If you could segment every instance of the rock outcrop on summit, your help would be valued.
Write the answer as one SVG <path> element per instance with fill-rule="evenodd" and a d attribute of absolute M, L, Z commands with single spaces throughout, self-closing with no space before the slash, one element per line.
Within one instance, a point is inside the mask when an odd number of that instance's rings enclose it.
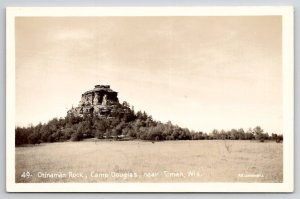
<path fill-rule="evenodd" d="M 130 111 L 129 107 L 124 106 L 119 103 L 118 94 L 118 93 L 112 90 L 109 85 L 95 85 L 95 88 L 86 92 L 82 94 L 81 99 L 78 106 L 68 111 L 68 115 L 73 114 L 74 116 L 78 116 L 82 117 L 85 114 L 91 114 L 96 115 L 100 117 L 114 117 L 114 112 L 115 114 L 117 110 L 119 114 L 125 114 L 130 112 Z M 121 107 L 121 112 L 120 110 Z"/>
<path fill-rule="evenodd" d="M 118 97 L 118 93 L 112 90 L 109 85 L 96 85 L 93 89 L 85 92 L 81 95 L 81 99 L 77 107 L 70 109 L 64 118 L 54 118 L 44 124 L 39 124 L 35 126 L 23 127 L 17 127 L 15 130 L 15 145 L 20 146 L 24 144 L 36 144 L 48 142 L 79 141 L 88 138 L 124 140 L 130 140 L 134 139 L 158 141 L 169 140 L 206 140 L 218 139 L 222 140 L 226 139 L 233 140 L 258 140 L 263 143 L 266 140 L 276 140 L 276 142 L 282 142 L 284 136 L 271 133 L 271 137 L 258 126 L 245 132 L 243 129 L 232 129 L 231 131 L 215 130 L 210 134 L 200 132 L 191 131 L 187 128 L 183 128 L 170 122 L 163 123 L 154 119 L 144 111 L 140 111 L 135 112 L 133 106 L 130 107 L 129 103 L 125 101 L 120 103 Z"/>

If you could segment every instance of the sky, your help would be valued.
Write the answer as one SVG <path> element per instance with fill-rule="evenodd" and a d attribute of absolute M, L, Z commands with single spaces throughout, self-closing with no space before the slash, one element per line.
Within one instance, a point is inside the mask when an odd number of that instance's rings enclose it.
<path fill-rule="evenodd" d="M 135 110 L 144 110 L 156 120 L 164 122 L 170 121 L 174 124 L 197 131 L 209 132 L 215 129 L 249 128 L 259 125 L 267 132 L 282 133 L 283 116 L 282 111 L 282 93 L 281 16 L 241 16 L 213 17 L 195 16 L 193 17 L 16 17 L 16 126 L 23 126 L 34 125 L 40 122 L 44 123 L 55 117 L 64 117 L 69 109 L 78 105 L 82 93 L 93 88 L 97 84 L 107 84 L 118 93 L 119 100 L 128 102 L 133 105 Z"/>

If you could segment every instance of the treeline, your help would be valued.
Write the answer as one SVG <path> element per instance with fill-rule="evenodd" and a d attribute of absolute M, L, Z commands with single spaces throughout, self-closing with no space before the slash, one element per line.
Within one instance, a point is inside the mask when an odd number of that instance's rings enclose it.
<path fill-rule="evenodd" d="M 258 140 L 262 142 L 266 140 L 275 140 L 280 143 L 283 139 L 283 135 L 271 134 L 265 133 L 261 127 L 256 127 L 245 132 L 243 129 L 233 129 L 229 131 L 219 130 L 214 130 L 209 134 L 201 132 L 190 131 L 189 129 L 180 127 L 171 123 L 172 122 L 163 123 L 153 120 L 151 116 L 144 112 L 139 111 L 135 113 L 133 107 L 128 114 L 116 114 L 118 111 L 111 117 L 100 117 L 96 115 L 88 114 L 83 115 L 83 117 L 77 117 L 71 114 L 59 119 L 55 118 L 45 124 L 39 124 L 35 126 L 25 127 L 17 127 L 15 130 L 15 142 L 16 146 L 27 144 L 38 144 L 44 142 L 79 141 L 86 138 L 111 139 L 120 140 L 135 139 L 159 141 L 168 140 L 215 140 L 219 139 L 240 140 Z M 118 107 L 120 109 L 129 108 L 129 103 L 124 103 Z"/>

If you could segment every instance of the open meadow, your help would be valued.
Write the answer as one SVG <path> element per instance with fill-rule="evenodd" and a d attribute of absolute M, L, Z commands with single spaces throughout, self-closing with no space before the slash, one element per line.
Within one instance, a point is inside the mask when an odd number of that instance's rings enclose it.
<path fill-rule="evenodd" d="M 282 143 L 270 142 L 222 140 L 175 141 L 154 142 L 138 141 L 115 141 L 95 140 L 91 139 L 86 141 L 76 142 L 72 142 L 50 143 L 24 147 L 16 147 L 16 182 L 20 183 L 27 182 L 37 183 L 48 182 L 282 182 L 283 178 L 283 147 Z"/>

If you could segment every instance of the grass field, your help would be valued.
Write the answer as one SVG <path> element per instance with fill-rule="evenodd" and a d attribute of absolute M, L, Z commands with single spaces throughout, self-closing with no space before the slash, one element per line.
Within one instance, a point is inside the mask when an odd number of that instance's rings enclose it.
<path fill-rule="evenodd" d="M 262 143 L 255 141 L 206 140 L 192 141 L 169 141 L 161 142 L 127 141 L 102 141 L 86 140 L 88 141 L 41 144 L 33 146 L 16 148 L 16 182 L 110 182 L 282 182 L 283 178 L 283 166 L 282 143 L 268 142 Z"/>

